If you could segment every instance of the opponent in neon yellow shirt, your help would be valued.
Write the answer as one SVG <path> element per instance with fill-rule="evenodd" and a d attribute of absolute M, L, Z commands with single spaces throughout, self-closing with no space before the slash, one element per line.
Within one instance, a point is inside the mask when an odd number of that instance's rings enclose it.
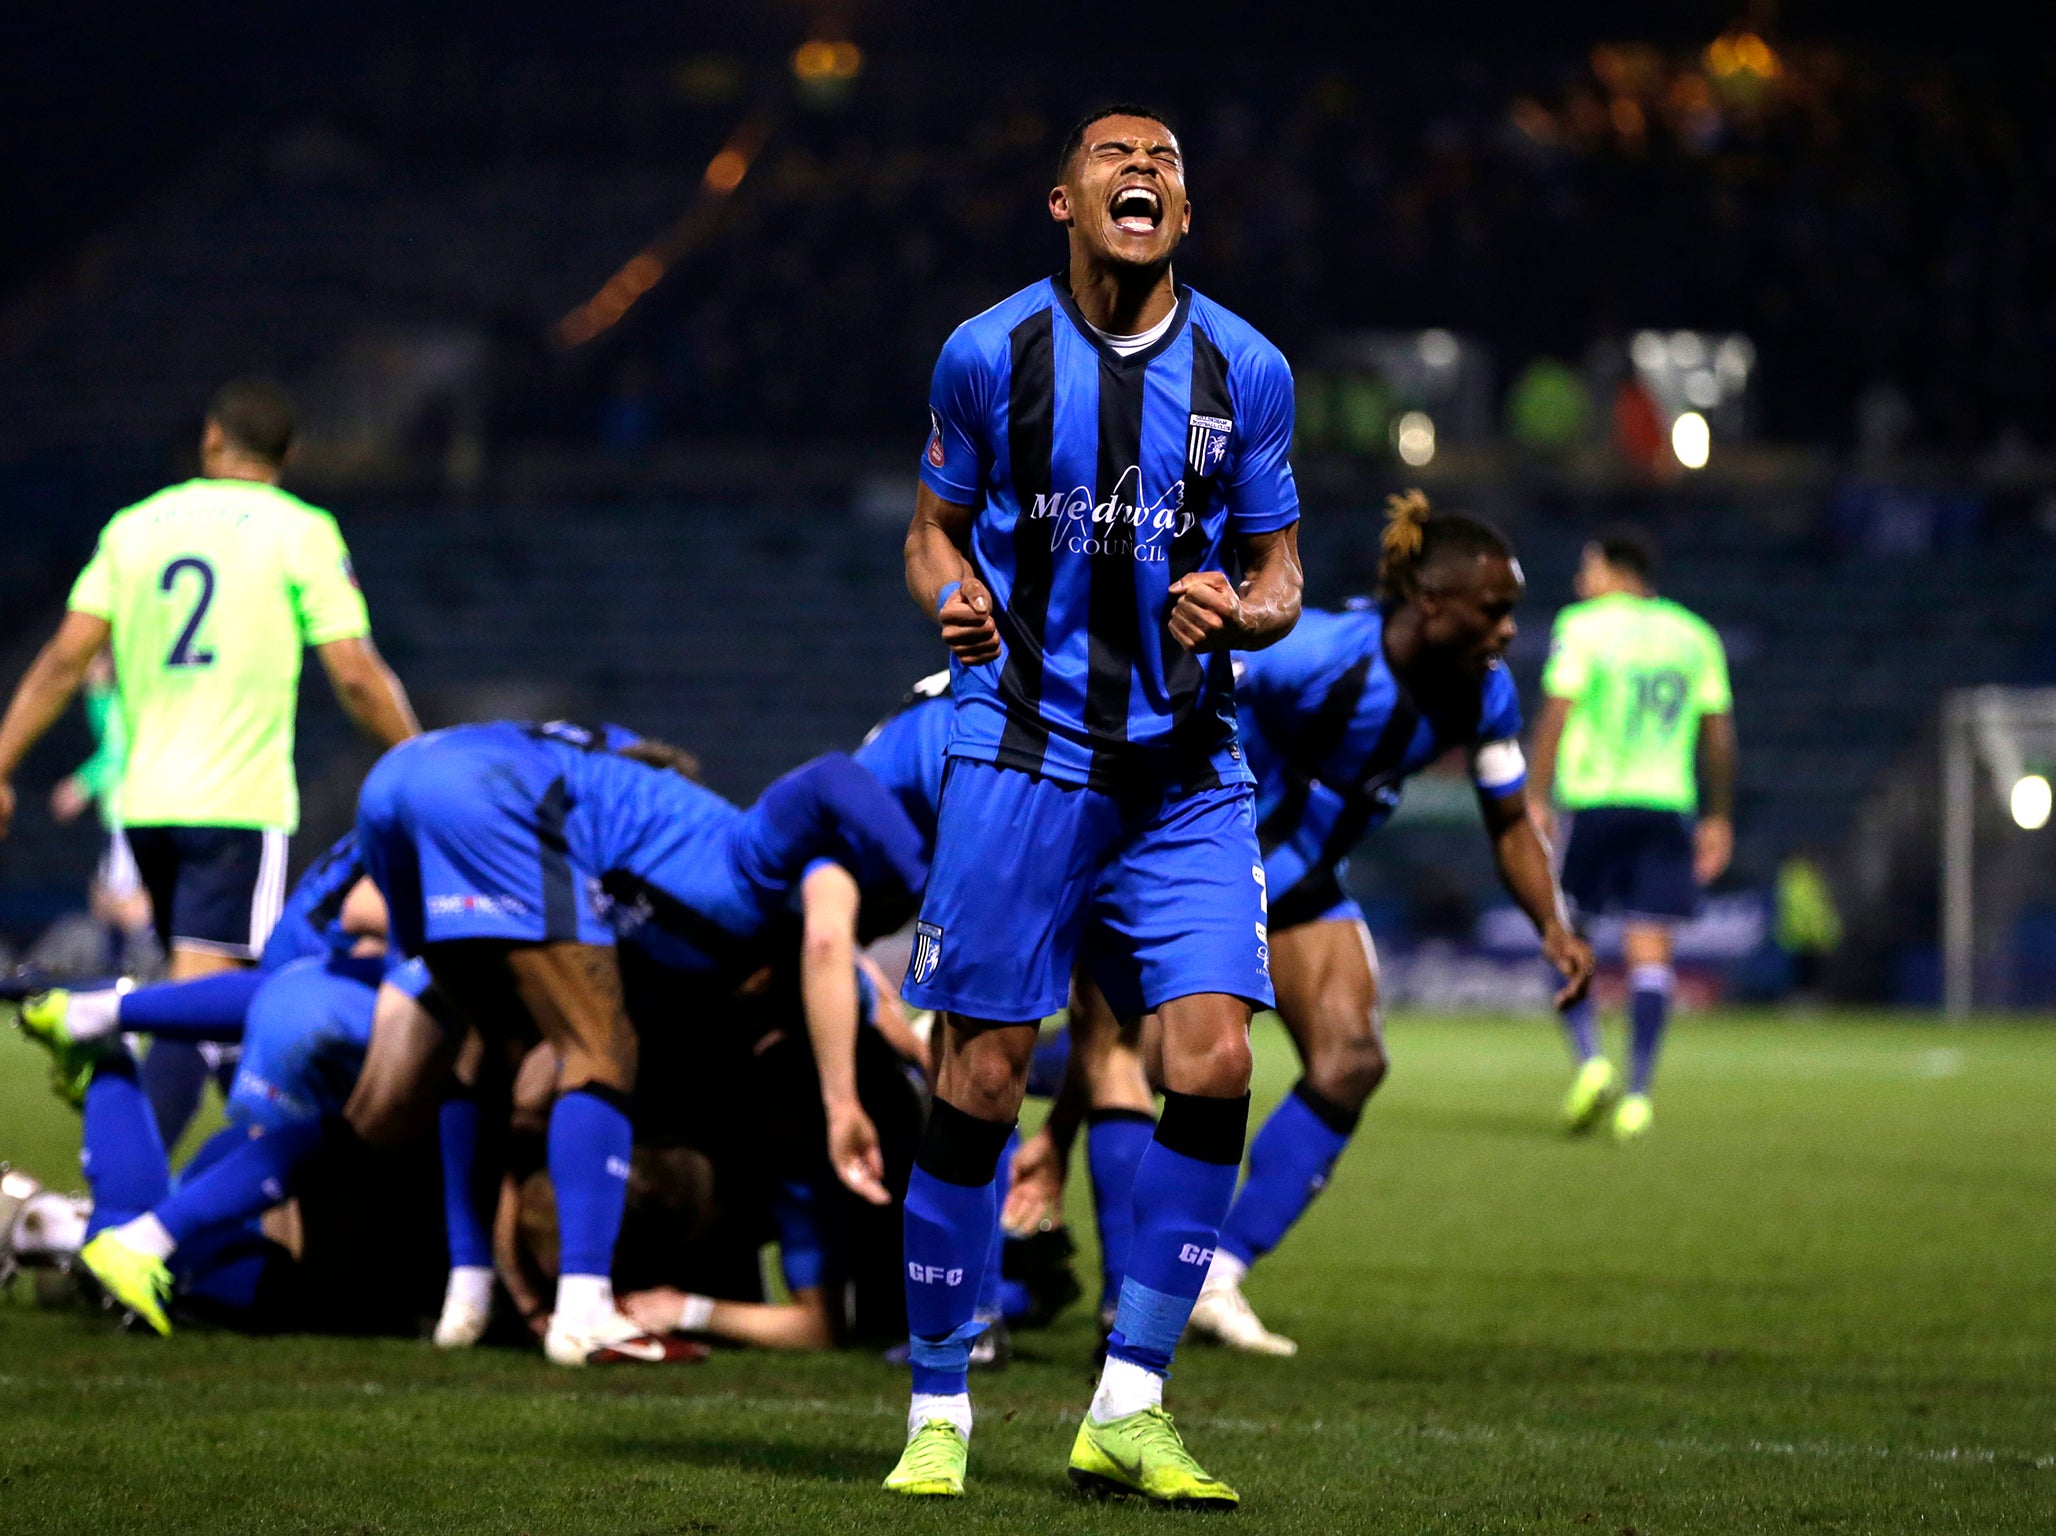
<path fill-rule="evenodd" d="M 1625 1141 L 1647 1132 L 1653 1117 L 1649 1088 L 1673 992 L 1671 927 L 1694 914 L 1697 888 L 1717 879 L 1731 859 L 1734 740 L 1730 683 L 1722 645 L 1709 624 L 1653 591 L 1654 555 L 1640 537 L 1624 535 L 1588 544 L 1577 578 L 1578 601 L 1558 614 L 1546 670 L 1529 783 L 1534 800 L 1546 806 L 1550 798 L 1574 815 L 1562 863 L 1561 886 L 1583 920 L 1618 915 L 1631 995 L 1631 1068 L 1625 1097 L 1617 1074 L 1600 1050 L 1596 1015 L 1589 1001 L 1563 1015 L 1579 1070 L 1563 1111 L 1568 1129 L 1585 1131 L 1612 1107 L 1614 1135 Z"/>
<path fill-rule="evenodd" d="M 210 407 L 202 443 L 203 477 L 163 491 L 114 516 L 73 590 L 64 621 L 20 684 L 0 726 L 0 836 L 12 820 L 15 768 L 78 691 L 94 653 L 111 644 L 129 744 L 119 803 L 177 978 L 253 958 L 284 889 L 284 839 L 299 819 L 292 753 L 302 649 L 315 647 L 345 709 L 368 735 L 389 746 L 419 730 L 404 691 L 371 645 L 366 610 L 334 519 L 277 487 L 296 426 L 290 402 L 274 384 L 243 380 L 223 388 Z"/>

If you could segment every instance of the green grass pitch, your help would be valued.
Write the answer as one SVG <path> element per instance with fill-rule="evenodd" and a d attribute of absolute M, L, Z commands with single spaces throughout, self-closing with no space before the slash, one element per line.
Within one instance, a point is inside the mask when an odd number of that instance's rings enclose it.
<path fill-rule="evenodd" d="M 1298 1359 L 1265 1362 L 1194 1348 L 1181 1359 L 1169 1400 L 1203 1460 L 1244 1492 L 1241 1529 L 1304 1532 L 1989 1532 L 2056 1528 L 2056 1030 L 1867 1020 L 1687 1019 L 1675 1033 L 1651 1139 L 1628 1150 L 1551 1134 L 1566 1066 L 1543 1022 L 1399 1017 L 1390 1029 L 1397 1068 L 1330 1189 L 1249 1289 L 1265 1320 L 1301 1339 Z M 1083 1308 L 1022 1343 L 1025 1361 L 980 1382 L 970 1497 L 950 1507 L 906 1507 L 877 1490 L 902 1434 L 903 1380 L 870 1357 L 783 1359 L 737 1353 L 669 1372 L 564 1372 L 506 1350 L 440 1358 L 424 1344 L 183 1334 L 167 1342 L 114 1335 L 100 1318 L 0 1305 L 0 1532 L 595 1532 L 1109 1532 L 1198 1518 L 1074 1501 L 1061 1471 L 1088 1390 L 1089 1321 Z M 69 1185 L 76 1132 L 41 1088 L 40 1063 L 15 1040 L 0 1041 L 0 1154 Z M 1259 1112 L 1291 1081 L 1290 1053 L 1273 1025 L 1260 1030 Z"/>

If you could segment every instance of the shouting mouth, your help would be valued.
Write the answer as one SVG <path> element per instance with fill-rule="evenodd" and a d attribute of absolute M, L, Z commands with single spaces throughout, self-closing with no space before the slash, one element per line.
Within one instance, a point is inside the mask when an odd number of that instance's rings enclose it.
<path fill-rule="evenodd" d="M 1163 219 L 1163 203 L 1160 193 L 1149 184 L 1136 183 L 1117 188 L 1109 206 L 1110 216 L 1116 228 L 1126 234 L 1145 236 L 1155 233 Z"/>

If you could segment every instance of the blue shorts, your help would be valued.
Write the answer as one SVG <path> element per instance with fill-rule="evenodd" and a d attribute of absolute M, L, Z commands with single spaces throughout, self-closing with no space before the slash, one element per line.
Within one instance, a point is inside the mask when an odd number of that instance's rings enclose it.
<path fill-rule="evenodd" d="M 140 881 L 151 897 L 157 937 L 166 948 L 184 948 L 246 960 L 257 958 L 279 916 L 286 893 L 287 835 L 283 830 L 233 827 L 160 825 L 129 827 L 124 833 Z"/>
<path fill-rule="evenodd" d="M 1295 838 L 1273 848 L 1263 856 L 1271 905 L 1272 926 L 1277 932 L 1318 921 L 1363 921 L 1363 911 L 1353 898 L 1347 895 L 1343 883 L 1347 859 L 1323 864 L 1302 845 L 1309 839 Z"/>
<path fill-rule="evenodd" d="M 295 960 L 268 977 L 249 1006 L 241 1063 L 225 1106 L 231 1120 L 273 1131 L 340 1113 L 359 1077 L 370 1039 L 375 996 L 385 968 L 382 958 L 337 958 Z"/>
<path fill-rule="evenodd" d="M 426 734 L 393 748 L 374 766 L 360 794 L 356 835 L 367 872 L 387 901 L 395 945 L 407 955 L 418 955 L 426 944 L 471 939 L 612 944 L 615 935 L 596 909 L 599 872 L 580 869 L 570 859 L 563 835 L 566 804 L 558 762 L 543 743 L 459 732 Z"/>
<path fill-rule="evenodd" d="M 1117 794 L 1064 784 L 1023 771 L 952 758 L 939 805 L 937 845 L 903 995 L 910 1003 L 982 1020 L 1013 1023 L 1040 1020 L 1066 1005 L 1074 963 L 1082 959 L 1118 1014 L 1132 1017 L 1178 997 L 1206 993 L 1234 994 L 1266 1007 L 1272 1002 L 1264 880 L 1253 821 L 1253 791 L 1245 784 L 1191 790 L 1157 787 Z"/>
<path fill-rule="evenodd" d="M 1691 821 L 1681 813 L 1641 807 L 1608 806 L 1579 809 L 1572 816 L 1561 871 L 1561 887 L 1578 915 L 1586 919 L 1609 915 L 1683 921 L 1695 915 L 1699 895 L 1694 874 Z"/>

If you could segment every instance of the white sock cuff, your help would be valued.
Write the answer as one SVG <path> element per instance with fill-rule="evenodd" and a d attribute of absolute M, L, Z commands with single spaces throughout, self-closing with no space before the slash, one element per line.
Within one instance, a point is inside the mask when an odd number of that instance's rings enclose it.
<path fill-rule="evenodd" d="M 161 1262 L 169 1258 L 176 1248 L 176 1242 L 154 1213 L 146 1211 L 115 1230 L 122 1243 Z"/>
<path fill-rule="evenodd" d="M 564 1324 L 574 1328 L 605 1317 L 616 1310 L 610 1277 L 603 1275 L 567 1274 L 559 1276 L 556 1294 L 556 1317 Z"/>
<path fill-rule="evenodd" d="M 451 1269 L 447 1282 L 445 1305 L 464 1305 L 482 1311 L 489 1310 L 493 1294 L 494 1272 L 491 1268 L 478 1266 L 456 1266 Z"/>
<path fill-rule="evenodd" d="M 943 1395 L 917 1393 L 912 1396 L 908 1416 L 908 1435 L 909 1439 L 931 1419 L 940 1418 L 954 1424 L 968 1442 L 972 1428 L 972 1407 L 968 1393 Z"/>
<path fill-rule="evenodd" d="M 1670 965 L 1656 964 L 1643 964 L 1632 967 L 1627 980 L 1632 991 L 1654 991 L 1668 994 L 1673 990 L 1675 979 L 1674 969 Z"/>
<path fill-rule="evenodd" d="M 120 1000 L 129 989 L 127 985 L 72 993 L 67 1001 L 65 1009 L 65 1028 L 73 1040 L 82 1042 L 106 1038 L 120 1032 Z"/>
<path fill-rule="evenodd" d="M 1092 1419 L 1103 1424 L 1162 1404 L 1164 1377 L 1130 1361 L 1110 1356 L 1104 1364 L 1099 1385 L 1088 1411 Z"/>

